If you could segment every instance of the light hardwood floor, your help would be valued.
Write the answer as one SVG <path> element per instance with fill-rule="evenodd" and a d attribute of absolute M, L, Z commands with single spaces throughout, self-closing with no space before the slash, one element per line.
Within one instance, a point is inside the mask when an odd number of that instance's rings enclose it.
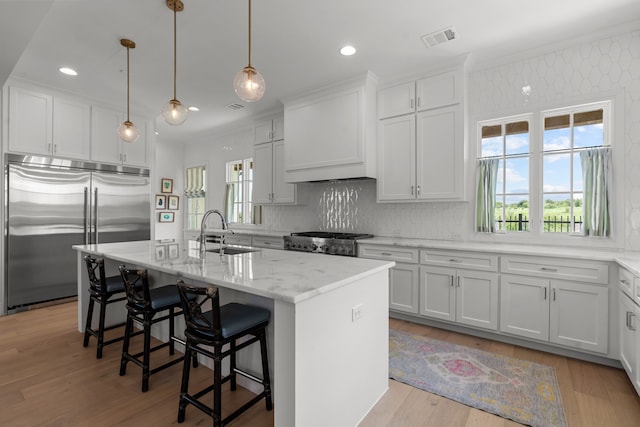
<path fill-rule="evenodd" d="M 0 317 L 0 425 L 9 427 L 62 426 L 176 426 L 178 394 L 181 373 L 179 364 L 152 376 L 148 393 L 140 393 L 141 373 L 137 366 L 129 364 L 126 376 L 118 376 L 120 343 L 105 347 L 103 359 L 95 360 L 95 339 L 91 339 L 89 348 L 82 348 L 82 337 L 76 326 L 76 303 L 72 302 L 7 316 Z M 622 370 L 598 365 L 484 339 L 392 319 L 389 326 L 397 329 L 549 365 L 556 368 L 569 427 L 638 427 L 640 423 L 640 400 Z M 391 380 L 390 389 L 360 425 L 364 427 L 379 426 L 496 427 L 519 426 L 514 423 Z M 273 413 L 266 411 L 261 402 L 235 421 L 230 426 L 273 426 Z M 239 405 L 248 391 L 226 392 L 222 402 L 226 414 Z M 184 426 L 210 425 L 210 418 L 190 406 Z M 191 371 L 195 387 L 211 381 L 210 370 L 203 367 Z M 164 361 L 168 356 L 162 349 L 151 363 Z"/>

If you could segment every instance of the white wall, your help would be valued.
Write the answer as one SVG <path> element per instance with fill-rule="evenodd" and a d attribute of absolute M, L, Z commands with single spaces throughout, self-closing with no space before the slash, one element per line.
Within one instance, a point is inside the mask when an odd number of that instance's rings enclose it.
<path fill-rule="evenodd" d="M 183 166 L 184 146 L 164 141 L 157 139 L 155 147 L 155 167 L 152 171 L 151 183 L 151 187 L 153 194 L 161 194 L 161 178 L 168 178 L 173 179 L 173 195 L 179 195 L 179 209 L 175 213 L 175 221 L 172 223 L 160 223 L 158 220 L 158 213 L 162 210 L 155 210 L 152 219 L 155 225 L 155 235 L 151 237 L 156 240 L 165 239 L 181 239 L 184 220 L 183 214 L 185 205 L 184 194 L 184 177 Z"/>

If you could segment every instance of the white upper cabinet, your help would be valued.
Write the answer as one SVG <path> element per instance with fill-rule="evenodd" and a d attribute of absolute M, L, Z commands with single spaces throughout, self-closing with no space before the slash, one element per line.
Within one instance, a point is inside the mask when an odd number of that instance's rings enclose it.
<path fill-rule="evenodd" d="M 9 86 L 9 138 L 8 149 L 12 152 L 36 154 L 77 159 L 87 159 L 89 155 L 90 111 L 90 105 L 68 98 L 56 97 L 36 91 L 14 86 Z"/>
<path fill-rule="evenodd" d="M 90 147 L 89 141 L 90 135 L 90 105 L 83 103 L 55 96 L 53 106 L 53 138 L 52 155 L 58 157 L 65 157 L 77 159 L 88 159 Z"/>
<path fill-rule="evenodd" d="M 367 72 L 366 76 L 307 93 L 285 102 L 285 181 L 296 182 L 365 177 L 376 178 L 376 125 L 375 121 L 376 89 L 377 80 L 373 74 Z"/>
<path fill-rule="evenodd" d="M 9 134 L 8 149 L 13 152 L 49 155 L 52 151 L 53 105 L 53 100 L 52 96 L 19 87 L 9 86 Z"/>
<path fill-rule="evenodd" d="M 380 90 L 378 94 L 378 167 L 377 196 L 379 202 L 394 201 L 435 201 L 464 200 L 465 152 L 463 91 L 463 68 Z"/>
<path fill-rule="evenodd" d="M 276 141 L 284 139 L 284 116 L 281 115 L 274 118 L 257 123 L 254 127 L 254 144 L 258 144 Z"/>
<path fill-rule="evenodd" d="M 406 83 L 383 89 L 378 92 L 378 118 L 382 119 L 415 112 L 415 82 Z"/>
<path fill-rule="evenodd" d="M 254 147 L 253 168 L 254 168 L 253 189 L 253 196 L 252 200 L 254 204 L 294 204 L 296 201 L 296 185 L 284 182 L 284 141 L 277 141 L 272 143 L 259 144 Z"/>
<path fill-rule="evenodd" d="M 91 114 L 91 161 L 139 166 L 148 166 L 147 155 L 146 122 L 143 118 L 131 116 L 131 120 L 136 126 L 140 132 L 140 137 L 133 143 L 128 143 L 121 140 L 117 134 L 117 130 L 120 124 L 124 121 L 124 117 L 122 113 L 118 111 L 99 107 L 92 107 Z"/>

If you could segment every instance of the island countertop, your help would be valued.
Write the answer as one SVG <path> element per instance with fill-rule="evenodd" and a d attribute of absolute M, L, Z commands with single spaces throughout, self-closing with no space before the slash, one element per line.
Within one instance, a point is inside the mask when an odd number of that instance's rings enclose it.
<path fill-rule="evenodd" d="M 138 241 L 134 242 L 109 243 L 72 246 L 75 250 L 174 275 L 291 303 L 298 303 L 338 288 L 367 276 L 392 267 L 394 262 L 348 257 L 322 255 L 280 250 L 251 248 L 252 252 L 234 255 L 221 256 L 217 253 L 207 252 L 204 259 L 199 258 L 198 243 L 193 241 Z M 215 249 L 218 245 L 210 244 L 207 249 Z"/>

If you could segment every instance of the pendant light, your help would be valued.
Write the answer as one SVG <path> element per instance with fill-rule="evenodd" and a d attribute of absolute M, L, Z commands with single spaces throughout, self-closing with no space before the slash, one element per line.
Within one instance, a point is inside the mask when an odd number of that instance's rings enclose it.
<path fill-rule="evenodd" d="M 174 90 L 173 97 L 162 109 L 162 115 L 166 123 L 175 126 L 180 125 L 186 121 L 188 113 L 187 108 L 178 100 L 176 96 L 177 52 L 177 35 L 176 37 L 177 29 L 176 19 L 177 12 L 182 11 L 184 7 L 182 0 L 167 0 L 166 3 L 168 8 L 172 10 L 174 15 L 174 85 Z"/>
<path fill-rule="evenodd" d="M 241 70 L 235 75 L 233 84 L 236 94 L 245 101 L 250 102 L 258 101 L 263 97 L 265 90 L 265 81 L 263 77 L 251 64 L 251 0 L 248 0 L 248 65 Z"/>
<path fill-rule="evenodd" d="M 125 142 L 132 143 L 138 139 L 140 135 L 138 128 L 130 121 L 129 112 L 130 99 L 129 58 L 129 50 L 135 48 L 135 42 L 128 39 L 121 39 L 120 42 L 122 46 L 126 47 L 127 51 L 127 118 L 118 128 L 117 132 L 119 137 Z"/>

